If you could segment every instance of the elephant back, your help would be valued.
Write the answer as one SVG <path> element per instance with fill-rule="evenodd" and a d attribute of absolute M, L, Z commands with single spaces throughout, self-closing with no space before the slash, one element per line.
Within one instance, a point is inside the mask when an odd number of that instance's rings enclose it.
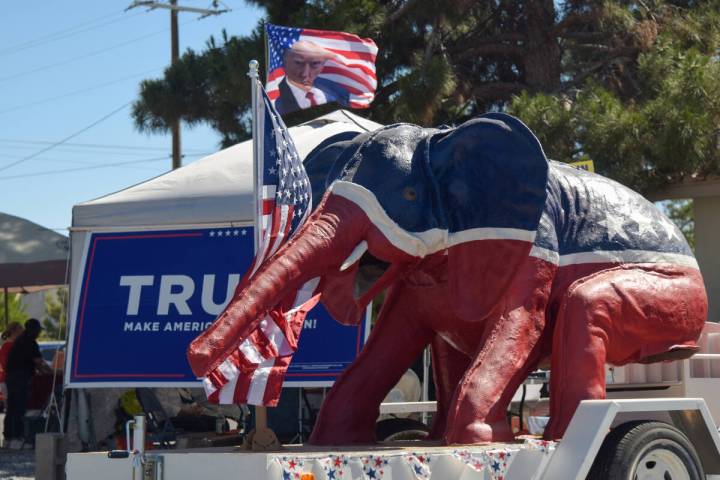
<path fill-rule="evenodd" d="M 638 193 L 606 177 L 574 168 L 559 162 L 551 162 L 546 217 L 553 219 L 553 228 L 541 228 L 536 242 L 537 246 L 549 252 L 560 266 L 594 262 L 619 263 L 668 263 L 689 266 L 696 266 L 692 251 L 680 230 L 653 204 Z"/>

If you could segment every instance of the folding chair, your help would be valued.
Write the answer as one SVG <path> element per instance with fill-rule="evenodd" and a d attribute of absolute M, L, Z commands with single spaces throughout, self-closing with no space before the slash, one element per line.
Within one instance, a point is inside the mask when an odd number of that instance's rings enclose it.
<path fill-rule="evenodd" d="M 136 396 L 145 413 L 148 438 L 151 442 L 159 444 L 161 448 L 173 448 L 171 442 L 175 442 L 177 433 L 178 433 L 172 422 L 154 392 L 149 388 L 136 388 Z"/>

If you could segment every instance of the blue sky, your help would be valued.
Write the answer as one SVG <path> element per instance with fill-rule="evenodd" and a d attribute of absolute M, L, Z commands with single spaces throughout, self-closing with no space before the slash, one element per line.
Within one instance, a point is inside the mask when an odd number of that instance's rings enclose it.
<path fill-rule="evenodd" d="M 170 15 L 168 10 L 137 8 L 124 12 L 133 0 L 46 2 L 32 1 L 6 3 L 0 18 L 0 212 L 22 217 L 65 234 L 71 223 L 71 209 L 74 204 L 117 191 L 168 171 L 171 165 L 171 135 L 149 135 L 135 131 L 127 103 L 136 100 L 140 80 L 160 77 L 170 58 Z M 224 4 L 231 12 L 201 19 L 194 13 L 179 13 L 180 54 L 190 48 L 200 52 L 211 34 L 219 38 L 224 28 L 230 35 L 244 35 L 252 30 L 263 14 L 262 10 L 248 6 L 242 0 L 225 0 Z M 219 136 L 206 126 L 191 128 L 182 126 L 183 165 L 218 150 Z M 179 4 L 199 8 L 210 7 L 210 0 L 179 0 Z M 56 143 L 81 131 L 78 135 L 61 145 L 39 154 Z M 246 64 L 237 67 L 246 71 Z"/>

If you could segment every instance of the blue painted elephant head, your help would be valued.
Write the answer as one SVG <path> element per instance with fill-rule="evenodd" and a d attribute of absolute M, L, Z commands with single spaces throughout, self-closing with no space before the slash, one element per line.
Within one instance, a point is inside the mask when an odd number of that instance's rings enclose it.
<path fill-rule="evenodd" d="M 447 259 L 447 278 L 459 314 L 476 319 L 491 310 L 529 252 L 545 201 L 548 165 L 540 144 L 527 127 L 514 117 L 494 112 L 470 121 L 457 128 L 429 129 L 407 124 L 392 125 L 377 131 L 358 135 L 342 134 L 329 139 L 314 150 L 305 161 L 313 188 L 314 204 L 319 204 L 314 221 L 320 221 L 325 210 L 339 198 L 353 206 L 347 211 L 357 237 L 348 239 L 333 232 L 333 238 L 339 237 L 349 243 L 327 245 L 331 250 L 341 252 L 342 263 L 328 266 L 323 275 L 323 302 L 338 322 L 357 323 L 365 306 L 378 292 L 413 270 L 422 269 L 425 257 L 442 256 Z"/>

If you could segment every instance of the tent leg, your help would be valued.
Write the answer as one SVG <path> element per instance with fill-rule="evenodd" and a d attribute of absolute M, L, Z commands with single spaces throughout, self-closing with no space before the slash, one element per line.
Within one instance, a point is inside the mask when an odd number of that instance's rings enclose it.
<path fill-rule="evenodd" d="M 5 327 L 7 327 L 9 323 L 9 315 L 8 294 L 8 287 L 4 287 L 4 304 L 5 310 L 4 314 L 5 322 Z"/>

